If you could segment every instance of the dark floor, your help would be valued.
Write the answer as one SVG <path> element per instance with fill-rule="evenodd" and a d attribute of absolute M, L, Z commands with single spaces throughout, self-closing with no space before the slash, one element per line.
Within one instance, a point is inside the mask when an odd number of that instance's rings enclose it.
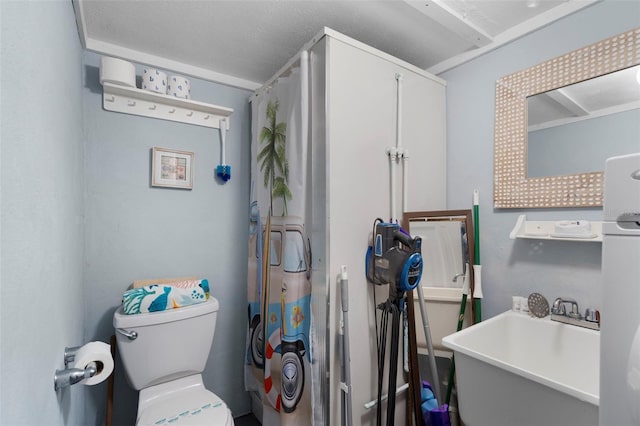
<path fill-rule="evenodd" d="M 252 415 L 254 414 L 248 414 L 234 419 L 235 426 L 260 426 L 260 422 Z"/>

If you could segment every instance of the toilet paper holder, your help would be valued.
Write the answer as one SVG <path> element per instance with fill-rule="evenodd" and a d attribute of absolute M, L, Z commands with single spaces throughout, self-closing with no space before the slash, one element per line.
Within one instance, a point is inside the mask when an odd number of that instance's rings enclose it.
<path fill-rule="evenodd" d="M 84 379 L 92 377 L 96 375 L 98 371 L 98 367 L 95 362 L 89 363 L 84 369 L 76 368 L 69 368 L 69 364 L 75 360 L 75 354 L 82 346 L 77 346 L 75 347 L 65 347 L 64 356 L 65 369 L 61 370 L 56 370 L 54 376 L 54 387 L 55 391 L 59 390 L 77 383 Z"/>

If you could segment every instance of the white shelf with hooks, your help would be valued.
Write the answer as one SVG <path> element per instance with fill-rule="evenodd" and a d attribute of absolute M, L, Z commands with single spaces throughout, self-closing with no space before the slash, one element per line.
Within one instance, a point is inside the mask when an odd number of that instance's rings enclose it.
<path fill-rule="evenodd" d="M 103 83 L 103 106 L 105 110 L 155 118 L 214 128 L 220 128 L 220 119 L 227 119 L 226 127 L 229 128 L 229 118 L 234 109 L 152 92 L 135 88 L 117 85 L 109 83 Z"/>
<path fill-rule="evenodd" d="M 525 239 L 550 240 L 586 242 L 602 242 L 602 222 L 592 221 L 588 221 L 588 230 L 582 229 L 578 232 L 569 232 L 566 228 L 560 231 L 557 229 L 558 221 L 526 221 L 526 215 L 520 215 L 515 226 L 510 234 L 510 239 L 522 238 Z M 575 221 L 579 223 L 584 221 Z"/>

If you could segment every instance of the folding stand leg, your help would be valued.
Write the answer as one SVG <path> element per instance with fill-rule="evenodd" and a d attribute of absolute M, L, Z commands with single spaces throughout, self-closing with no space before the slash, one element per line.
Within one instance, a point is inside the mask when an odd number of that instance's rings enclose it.
<path fill-rule="evenodd" d="M 378 392 L 377 399 L 376 426 L 382 426 L 382 393 L 384 373 L 384 368 L 386 344 L 386 340 L 388 325 L 388 304 L 386 303 L 379 306 L 382 311 L 381 324 L 380 332 L 381 336 L 379 345 L 378 362 Z"/>
<path fill-rule="evenodd" d="M 396 303 L 393 303 L 391 307 L 392 313 L 392 335 L 390 359 L 389 373 L 388 390 L 387 419 L 387 426 L 393 426 L 395 418 L 396 384 L 397 380 L 397 368 L 399 347 L 400 329 L 400 321 L 401 313 Z"/>

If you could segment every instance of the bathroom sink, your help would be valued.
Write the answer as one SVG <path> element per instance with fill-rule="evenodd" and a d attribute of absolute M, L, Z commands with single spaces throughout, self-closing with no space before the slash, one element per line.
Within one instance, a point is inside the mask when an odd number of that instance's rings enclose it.
<path fill-rule="evenodd" d="M 462 419 L 467 426 L 487 425 L 496 426 L 519 425 L 598 425 L 600 336 L 599 332 L 553 321 L 548 318 L 533 318 L 525 314 L 509 311 L 443 338 L 443 345 L 454 351 L 456 368 L 459 409 Z"/>

